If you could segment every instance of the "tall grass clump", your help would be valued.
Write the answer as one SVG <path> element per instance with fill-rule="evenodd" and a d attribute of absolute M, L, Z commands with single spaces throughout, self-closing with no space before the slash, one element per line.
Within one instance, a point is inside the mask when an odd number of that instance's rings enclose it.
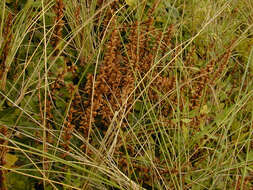
<path fill-rule="evenodd" d="M 187 0 L 89 0 L 85 1 L 73 0 L 25 0 L 21 1 L 3 0 L 0 4 L 0 158 L 0 190 L 50 189 L 112 189 L 223 189 L 253 189 L 253 45 L 253 2 L 249 0 L 223 0 L 217 1 Z"/>

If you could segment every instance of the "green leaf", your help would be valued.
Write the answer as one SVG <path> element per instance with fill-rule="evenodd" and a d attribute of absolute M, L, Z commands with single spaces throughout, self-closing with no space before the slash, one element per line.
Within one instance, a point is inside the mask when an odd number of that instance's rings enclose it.
<path fill-rule="evenodd" d="M 0 111 L 0 122 L 2 122 L 2 124 L 13 124 L 15 123 L 18 116 L 20 112 L 20 110 L 14 107 L 9 107 L 11 108 L 7 108 L 2 111 Z"/>
<path fill-rule="evenodd" d="M 8 115 L 13 114 L 15 112 L 16 108 L 12 107 L 8 107 L 10 108 L 6 108 L 2 111 L 0 111 L 0 119 L 1 119 L 7 116 Z"/>
<path fill-rule="evenodd" d="M 184 118 L 180 120 L 184 123 L 189 123 L 193 120 L 192 119 Z"/>
<path fill-rule="evenodd" d="M 143 108 L 143 103 L 141 101 L 137 101 L 134 106 L 134 109 L 137 111 L 141 111 Z"/>
<path fill-rule="evenodd" d="M 125 0 L 126 4 L 130 6 L 130 7 L 134 7 L 137 3 L 138 0 Z"/>
<path fill-rule="evenodd" d="M 71 180 L 72 182 L 71 177 L 71 172 L 69 168 L 66 174 L 65 181 L 66 184 L 71 184 Z M 68 190 L 70 188 L 68 188 L 64 186 L 64 190 Z"/>
<path fill-rule="evenodd" d="M 251 50 L 248 60 L 250 71 L 251 76 L 253 73 L 253 48 L 252 46 Z"/>
<path fill-rule="evenodd" d="M 211 111 L 209 110 L 207 105 L 205 105 L 201 108 L 200 113 L 203 114 L 207 114 Z"/>
<path fill-rule="evenodd" d="M 10 3 L 15 1 L 14 0 L 6 0 L 6 3 Z"/>
<path fill-rule="evenodd" d="M 15 163 L 18 159 L 15 155 L 7 153 L 5 156 L 6 165 L 5 163 L 4 167 L 8 168 L 12 168 L 10 167 L 14 166 Z"/>
<path fill-rule="evenodd" d="M 188 140 L 189 134 L 189 130 L 187 126 L 184 125 L 183 124 L 182 129 L 184 140 Z"/>

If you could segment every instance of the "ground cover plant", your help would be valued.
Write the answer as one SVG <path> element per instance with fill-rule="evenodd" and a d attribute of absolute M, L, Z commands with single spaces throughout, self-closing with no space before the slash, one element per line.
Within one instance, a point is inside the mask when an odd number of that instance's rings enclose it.
<path fill-rule="evenodd" d="M 249 190 L 253 189 L 253 11 L 253 1 L 249 0 L 70 0 L 1 0 L 0 5 L 0 169 L 0 190 L 44 190 L 58 189 L 62 190 L 83 189 L 148 189 L 152 190 L 169 189 L 220 189 Z"/>

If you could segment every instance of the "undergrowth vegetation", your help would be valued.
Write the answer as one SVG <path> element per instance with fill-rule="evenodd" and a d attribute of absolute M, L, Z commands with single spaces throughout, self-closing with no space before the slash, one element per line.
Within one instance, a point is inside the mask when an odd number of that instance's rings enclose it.
<path fill-rule="evenodd" d="M 175 189 L 220 189 L 249 190 L 253 189 L 253 11 L 253 0 L 139 0 L 132 1 L 114 0 L 3 0 L 0 3 L 0 157 L 0 190 L 81 189 L 148 189 L 152 190 Z"/>

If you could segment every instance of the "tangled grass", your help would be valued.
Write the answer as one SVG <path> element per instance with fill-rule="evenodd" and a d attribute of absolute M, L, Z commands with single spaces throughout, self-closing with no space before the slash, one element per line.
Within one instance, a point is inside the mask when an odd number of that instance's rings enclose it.
<path fill-rule="evenodd" d="M 251 0 L 224 0 L 214 1 L 192 0 L 147 0 L 137 1 L 130 6 L 124 0 L 68 0 L 39 0 L 7 1 L 0 2 L 1 9 L 0 24 L 0 153 L 0 190 L 51 189 L 186 189 L 253 189 L 253 183 L 253 45 L 253 4 Z"/>

